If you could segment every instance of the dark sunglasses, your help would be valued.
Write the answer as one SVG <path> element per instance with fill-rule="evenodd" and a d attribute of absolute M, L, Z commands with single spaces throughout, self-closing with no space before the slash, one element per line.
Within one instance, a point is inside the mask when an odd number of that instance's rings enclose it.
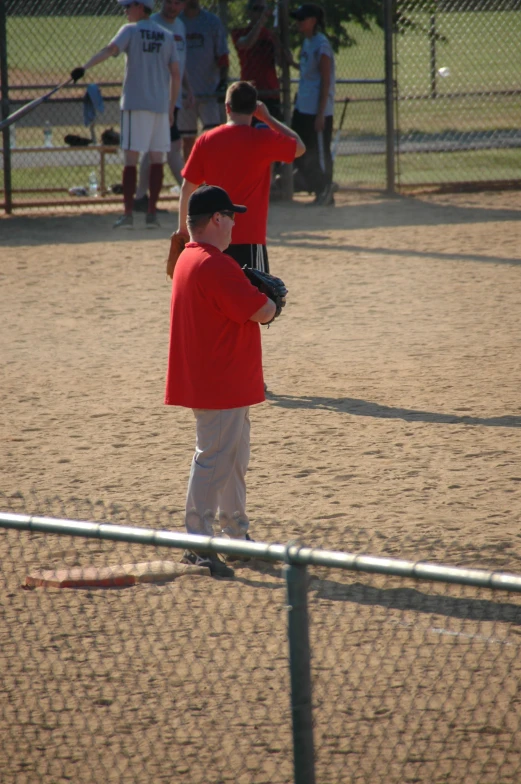
<path fill-rule="evenodd" d="M 234 220 L 235 214 L 235 212 L 226 210 L 220 210 L 220 214 L 229 218 L 232 220 Z"/>

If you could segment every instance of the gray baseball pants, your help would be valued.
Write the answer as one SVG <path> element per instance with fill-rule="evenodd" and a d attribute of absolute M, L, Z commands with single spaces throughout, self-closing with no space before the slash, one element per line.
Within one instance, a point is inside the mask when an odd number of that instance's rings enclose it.
<path fill-rule="evenodd" d="M 196 448 L 192 461 L 187 493 L 185 522 L 187 533 L 214 536 L 213 525 L 218 512 L 221 532 L 235 538 L 244 538 L 249 526 L 249 521 L 246 512 L 246 487 L 245 478 L 250 456 L 250 430 L 249 407 L 221 410 L 193 409 L 196 422 Z"/>

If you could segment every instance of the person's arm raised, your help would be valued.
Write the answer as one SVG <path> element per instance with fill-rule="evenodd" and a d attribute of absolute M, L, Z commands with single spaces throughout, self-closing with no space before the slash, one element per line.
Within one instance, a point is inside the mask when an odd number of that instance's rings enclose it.
<path fill-rule="evenodd" d="M 265 10 L 252 26 L 248 33 L 237 40 L 235 44 L 237 50 L 249 50 L 257 41 L 261 31 L 270 13 L 269 9 L 265 8 Z"/>
<path fill-rule="evenodd" d="M 255 118 L 264 123 L 273 130 L 278 132 L 287 137 L 295 139 L 296 143 L 296 148 L 295 159 L 301 156 L 306 152 L 306 147 L 298 134 L 292 129 L 283 123 L 275 119 L 270 113 L 265 104 L 258 100 L 256 110 L 254 114 Z"/>

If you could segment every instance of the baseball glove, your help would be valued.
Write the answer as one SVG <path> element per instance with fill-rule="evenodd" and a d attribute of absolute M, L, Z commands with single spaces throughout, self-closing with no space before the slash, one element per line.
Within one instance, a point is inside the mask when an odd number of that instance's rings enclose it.
<path fill-rule="evenodd" d="M 103 145 L 110 146 L 119 146 L 121 141 L 120 133 L 111 128 L 104 130 L 101 136 L 101 140 Z"/>
<path fill-rule="evenodd" d="M 88 138 L 73 134 L 68 134 L 64 136 L 64 142 L 68 145 L 75 147 L 81 147 L 90 145 L 92 142 L 92 140 Z"/>
<path fill-rule="evenodd" d="M 276 304 L 276 312 L 270 322 L 264 322 L 269 325 L 273 320 L 279 316 L 286 303 L 286 296 L 288 292 L 284 283 L 281 279 L 270 274 L 262 271 L 244 266 L 243 270 L 251 283 L 255 286 L 271 300 Z"/>
<path fill-rule="evenodd" d="M 178 259 L 185 246 L 188 239 L 186 235 L 174 232 L 171 237 L 171 242 L 169 254 L 166 264 L 166 273 L 169 278 L 173 278 L 174 269 Z"/>
<path fill-rule="evenodd" d="M 78 80 L 82 79 L 85 74 L 85 69 L 82 67 L 77 67 L 72 70 L 70 74 L 71 78 L 74 82 L 75 84 Z"/>

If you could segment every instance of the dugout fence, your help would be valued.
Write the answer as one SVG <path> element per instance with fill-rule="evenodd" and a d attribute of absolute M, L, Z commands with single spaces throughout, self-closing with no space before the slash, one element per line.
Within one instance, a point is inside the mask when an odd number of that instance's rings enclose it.
<path fill-rule="evenodd" d="M 347 1 L 342 16 L 333 0 L 323 2 L 336 24 L 327 31 L 346 43 L 336 51 L 336 94 L 332 148 L 335 160 L 334 180 L 342 188 L 400 191 L 426 186 L 440 188 L 518 187 L 520 183 L 521 63 L 517 53 L 521 24 L 521 0 L 382 0 L 366 28 L 354 23 L 353 9 Z M 120 184 L 123 159 L 119 149 L 101 144 L 102 131 L 119 127 L 119 100 L 124 58 L 119 56 L 99 65 L 87 75 L 101 92 L 103 106 L 92 114 L 84 114 L 88 83 L 69 86 L 2 134 L 2 207 L 7 214 L 19 208 L 42 209 L 54 206 L 96 209 L 121 202 L 112 187 Z M 32 5 L 22 0 L 0 0 L 0 65 L 2 118 L 61 82 L 74 66 L 106 44 L 124 22 L 117 4 L 85 0 L 46 0 Z M 226 27 L 230 62 L 229 80 L 242 76 L 239 43 L 249 19 L 244 0 L 205 1 L 202 5 L 220 17 Z M 300 43 L 288 16 L 290 0 L 279 0 L 267 26 L 277 31 L 282 47 L 298 59 Z M 299 74 L 282 58 L 277 67 L 281 82 L 282 113 L 289 122 Z M 167 168 L 162 201 L 177 199 L 176 181 Z M 196 66 L 192 76 L 198 101 L 213 101 L 215 96 L 202 91 Z M 265 40 L 254 55 L 258 64 L 272 56 Z M 69 135 L 83 137 L 87 146 L 71 148 L 63 140 Z M 89 177 L 94 172 L 98 187 L 94 195 L 88 191 Z M 343 19 L 348 38 L 338 37 L 338 19 Z M 262 88 L 262 99 L 271 100 L 274 92 Z M 282 196 L 289 197 L 292 189 L 284 188 Z"/>
<path fill-rule="evenodd" d="M 55 499 L 17 496 L 2 497 L 0 519 L 1 583 L 0 668 L 0 762 L 4 784 L 74 782 L 226 782 L 361 782 L 384 783 L 456 781 L 462 784 L 518 782 L 521 769 L 519 696 L 521 605 L 521 576 L 476 568 L 392 558 L 376 540 L 350 554 L 300 546 L 208 540 L 166 530 L 170 513 Z M 142 571 L 143 582 L 122 582 L 121 563 L 144 562 L 164 571 L 185 545 L 256 557 L 238 562 L 234 580 L 215 580 L 203 575 L 184 575 L 157 581 Z M 64 568 L 87 577 L 84 588 L 45 588 L 35 585 L 43 573 L 62 579 Z M 90 511 L 90 521 L 34 516 L 38 512 Z M 93 574 L 121 578 L 96 589 L 92 584 Z"/>

